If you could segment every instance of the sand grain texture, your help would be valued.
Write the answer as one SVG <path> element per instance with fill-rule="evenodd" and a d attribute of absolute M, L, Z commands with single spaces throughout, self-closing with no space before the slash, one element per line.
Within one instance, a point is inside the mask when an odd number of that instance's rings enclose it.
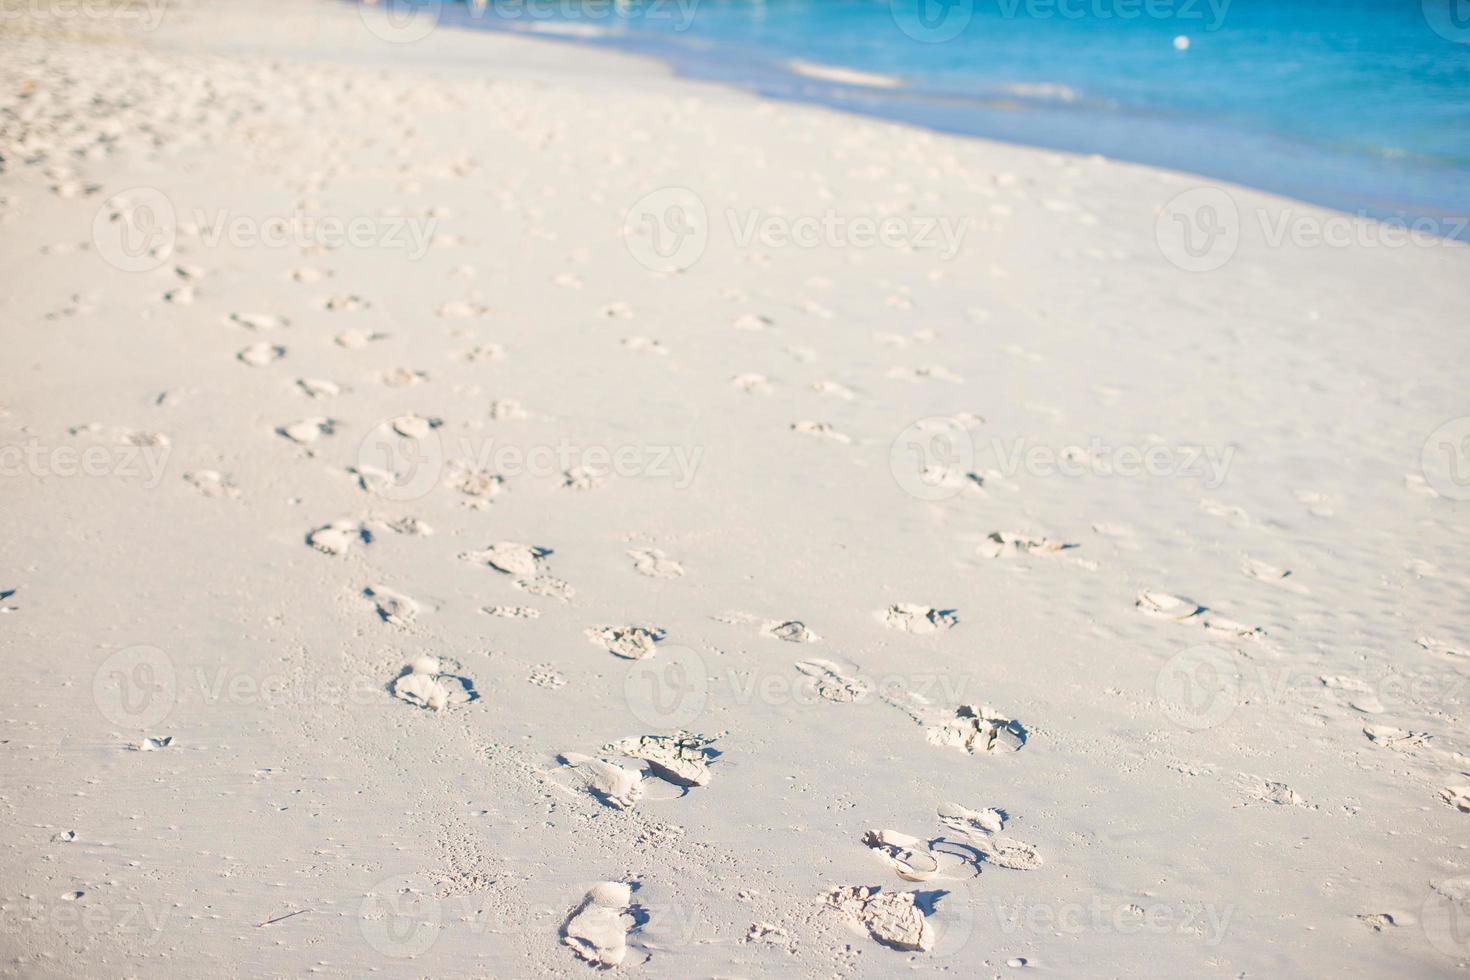
<path fill-rule="evenodd" d="M 413 41 L 376 37 L 370 8 L 309 0 L 47 7 L 39 1 L 0 25 L 0 484 L 7 523 L 0 570 L 0 788 L 0 976 L 433 976 L 992 976 L 1030 965 L 1056 976 L 1440 976 L 1470 960 L 1452 916 L 1470 914 L 1465 673 L 1470 670 L 1470 507 L 1414 475 L 1429 432 L 1466 412 L 1470 255 L 1465 248 L 1272 247 L 1249 222 L 1232 262 L 1208 274 L 1172 266 L 1153 237 L 1160 211 L 1197 177 L 953 137 L 680 80 L 655 63 L 561 42 L 442 26 Z M 837 213 L 965 219 L 958 251 L 737 241 L 742 221 Z M 1131 476 L 1095 465 L 1099 447 L 1209 447 L 1226 470 Z M 666 200 L 697 214 L 708 237 L 697 259 L 671 272 Z M 1246 213 L 1319 212 L 1232 188 Z M 1038 446 L 1081 475 L 1037 463 Z"/>

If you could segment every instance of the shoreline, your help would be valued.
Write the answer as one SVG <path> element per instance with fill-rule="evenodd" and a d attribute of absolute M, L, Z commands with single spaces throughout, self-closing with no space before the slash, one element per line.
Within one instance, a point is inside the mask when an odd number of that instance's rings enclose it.
<path fill-rule="evenodd" d="M 1367 189 L 1381 179 L 1379 157 L 1338 151 L 1261 132 L 1218 128 L 1209 122 L 1130 111 L 1117 117 L 1079 103 L 1075 96 L 1054 99 L 1034 91 L 1053 88 L 1069 93 L 1066 86 L 1011 84 L 1011 105 L 1006 93 L 958 97 L 916 87 L 907 79 L 842 65 L 778 58 L 763 66 L 724 59 L 711 63 L 663 37 L 637 34 L 580 21 L 522 20 L 493 14 L 476 14 L 467 6 L 454 5 L 457 18 L 440 17 L 441 26 L 546 40 L 651 59 L 686 80 L 721 85 L 762 98 L 815 106 L 872 119 L 917 126 L 932 132 L 1078 156 L 1101 155 L 1109 159 L 1236 185 L 1360 219 L 1401 226 L 1462 242 L 1470 242 L 1470 207 L 1398 201 L 1377 202 Z M 1460 187 L 1470 202 L 1470 171 L 1427 161 L 1415 165 L 1419 183 L 1449 180 Z M 1205 162 L 1190 147 L 1217 144 L 1223 135 L 1234 148 L 1227 160 Z M 1300 170 L 1303 155 L 1312 159 L 1313 172 Z M 1140 130 L 1154 134 L 1147 140 L 1136 135 Z M 1346 179 L 1353 189 L 1335 186 Z"/>

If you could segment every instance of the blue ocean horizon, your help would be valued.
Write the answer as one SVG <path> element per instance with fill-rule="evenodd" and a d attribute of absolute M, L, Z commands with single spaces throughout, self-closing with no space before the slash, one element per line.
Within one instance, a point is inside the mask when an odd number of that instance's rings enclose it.
<path fill-rule="evenodd" d="M 1430 224 L 1436 233 L 1470 241 L 1470 3 L 1461 0 L 864 0 L 504 0 L 481 7 L 449 1 L 436 11 L 442 25 L 518 31 L 656 57 L 688 77 L 736 86 L 772 98 L 808 102 L 947 132 L 1105 157 L 1194 173 L 1373 218 Z M 876 76 L 860 85 L 800 73 L 793 63 L 841 68 Z"/>

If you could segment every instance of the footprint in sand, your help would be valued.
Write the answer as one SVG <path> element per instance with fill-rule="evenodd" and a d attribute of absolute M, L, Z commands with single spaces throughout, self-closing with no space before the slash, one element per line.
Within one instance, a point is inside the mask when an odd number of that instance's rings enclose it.
<path fill-rule="evenodd" d="M 636 549 L 627 551 L 627 555 L 633 559 L 635 571 L 647 577 L 669 579 L 681 577 L 684 573 L 682 565 L 658 549 Z"/>
<path fill-rule="evenodd" d="M 1265 630 L 1224 617 L 1207 608 L 1201 622 L 1205 629 L 1241 639 L 1257 639 L 1265 635 Z"/>
<path fill-rule="evenodd" d="M 300 445 L 312 445 L 324 436 L 334 435 L 337 423 L 334 419 L 322 417 L 313 417 L 278 427 L 276 433 Z"/>
<path fill-rule="evenodd" d="M 629 737 L 612 744 L 607 748 L 647 763 L 650 773 L 666 782 L 685 788 L 707 786 L 710 780 L 709 764 L 721 754 L 710 747 L 716 739 L 709 737 L 682 731 L 673 736 L 653 735 Z"/>
<path fill-rule="evenodd" d="M 480 318 L 488 316 L 491 312 L 488 306 L 472 301 L 451 301 L 441 305 L 436 311 L 436 316 L 446 319 L 461 319 Z"/>
<path fill-rule="evenodd" d="M 1367 726 L 1363 728 L 1364 734 L 1373 744 L 1397 751 L 1411 751 L 1428 745 L 1432 738 L 1428 733 L 1411 731 L 1389 726 Z"/>
<path fill-rule="evenodd" d="M 747 393 L 767 394 L 773 389 L 766 376 L 757 373 L 745 373 L 734 376 L 730 382 L 737 388 Z"/>
<path fill-rule="evenodd" d="M 473 509 L 484 509 L 498 496 L 505 491 L 506 483 L 504 477 L 479 469 L 473 464 L 463 460 L 452 460 L 446 466 L 445 486 L 458 492 L 468 498 L 464 503 Z"/>
<path fill-rule="evenodd" d="M 527 676 L 527 681 L 536 686 L 551 690 L 559 689 L 567 684 L 566 677 L 549 664 L 540 664 L 532 667 Z"/>
<path fill-rule="evenodd" d="M 473 683 L 464 677 L 449 672 L 458 666 L 442 662 L 439 658 L 424 656 L 414 659 L 393 682 L 392 689 L 394 696 L 418 707 L 438 712 L 453 706 L 463 705 L 478 699 Z"/>
<path fill-rule="evenodd" d="M 1250 526 L 1250 517 L 1244 509 L 1237 506 L 1228 505 L 1209 498 L 1200 500 L 1200 509 L 1206 513 L 1223 519 L 1238 529 L 1243 529 Z"/>
<path fill-rule="evenodd" d="M 977 851 L 987 864 L 1014 870 L 1035 870 L 1045 863 L 1034 846 L 1000 835 L 1006 819 L 1005 812 L 996 809 L 972 810 L 955 803 L 943 803 L 938 809 L 937 814 L 941 824 L 963 838 L 963 843 Z"/>
<path fill-rule="evenodd" d="M 617 656 L 632 660 L 640 660 L 652 656 L 656 651 L 656 644 L 664 639 L 667 633 L 661 628 L 646 628 L 638 626 L 615 627 L 607 626 L 597 626 L 584 630 L 584 634 L 592 644 L 601 646 Z"/>
<path fill-rule="evenodd" d="M 1268 563 L 1246 557 L 1242 565 L 1242 573 L 1248 577 L 1261 582 L 1291 591 L 1303 594 L 1308 590 L 1289 578 L 1293 575 L 1291 570 L 1272 565 Z"/>
<path fill-rule="evenodd" d="M 386 529 L 398 534 L 413 536 L 426 537 L 434 534 L 434 529 L 428 524 L 413 515 L 390 519 L 371 518 L 364 524 L 372 529 Z"/>
<path fill-rule="evenodd" d="M 794 666 L 802 674 L 812 679 L 816 693 L 823 699 L 837 703 L 851 703 L 864 698 L 869 692 L 868 686 L 861 681 L 843 673 L 844 668 L 833 661 L 815 658 L 796 662 Z"/>
<path fill-rule="evenodd" d="M 513 542 L 497 542 L 482 550 L 465 552 L 459 555 L 460 559 L 488 566 L 501 573 L 524 579 L 535 579 L 538 575 L 540 561 L 553 553 L 549 549 Z"/>
<path fill-rule="evenodd" d="M 578 753 L 566 752 L 558 756 L 558 761 L 568 768 L 581 787 L 605 805 L 617 809 L 630 809 L 643 797 L 642 775 L 639 770 L 629 768 L 601 759 Z"/>
<path fill-rule="evenodd" d="M 1264 635 L 1264 630 L 1246 625 L 1220 615 L 1207 607 L 1185 597 L 1154 590 L 1146 590 L 1135 600 L 1135 607 L 1148 616 L 1176 622 L 1196 622 L 1209 630 L 1244 639 L 1255 639 Z"/>
<path fill-rule="evenodd" d="M 426 372 L 404 367 L 399 367 L 380 372 L 378 376 L 380 382 L 384 385 L 391 388 L 403 388 L 412 387 L 427 381 L 429 376 Z"/>
<path fill-rule="evenodd" d="M 494 607 L 482 607 L 481 611 L 490 616 L 498 618 L 525 619 L 536 619 L 540 617 L 540 611 L 534 607 L 516 606 L 496 606 Z"/>
<path fill-rule="evenodd" d="M 363 595 L 374 602 L 377 613 L 383 621 L 396 626 L 406 627 L 412 624 L 420 611 L 420 605 L 409 596 L 389 589 L 381 585 L 371 585 L 364 589 Z"/>
<path fill-rule="evenodd" d="M 1422 636 L 1415 639 L 1416 644 L 1427 651 L 1440 655 L 1454 657 L 1470 657 L 1470 649 L 1459 647 L 1437 639 L 1426 636 Z"/>
<path fill-rule="evenodd" d="M 506 356 L 506 350 L 503 345 L 496 343 L 490 343 L 475 346 L 463 352 L 459 356 L 461 360 L 470 363 L 490 363 L 502 361 Z"/>
<path fill-rule="evenodd" d="M 670 351 L 656 339 L 640 336 L 634 336 L 622 339 L 622 344 L 627 350 L 664 356 Z"/>
<path fill-rule="evenodd" d="M 1148 590 L 1141 593 L 1135 601 L 1135 607 L 1148 616 L 1179 622 L 1187 621 L 1205 612 L 1205 607 L 1189 598 L 1158 591 Z"/>
<path fill-rule="evenodd" d="M 880 857 L 888 867 L 904 880 L 917 882 L 926 881 L 940 874 L 942 861 L 930 849 L 929 844 L 913 836 L 889 829 L 867 830 L 862 839 L 863 844 Z"/>
<path fill-rule="evenodd" d="M 736 319 L 732 324 L 734 328 L 738 330 L 755 332 L 762 331 L 773 325 L 773 319 L 757 314 L 744 314 Z"/>
<path fill-rule="evenodd" d="M 750 925 L 744 937 L 743 941 L 747 943 L 762 943 L 774 945 L 785 945 L 790 952 L 795 952 L 795 947 L 790 945 L 790 937 L 786 930 L 774 924 L 766 922 L 758 922 Z"/>
<path fill-rule="evenodd" d="M 581 466 L 577 466 L 564 472 L 562 486 L 567 489 L 583 492 L 594 490 L 603 486 L 607 483 L 607 474 L 597 469 Z"/>
<path fill-rule="evenodd" d="M 1307 507 L 1310 513 L 1316 516 L 1325 518 L 1334 516 L 1335 512 L 1333 508 L 1334 498 L 1323 492 L 1308 490 L 1297 490 L 1295 494 L 1296 499 Z"/>
<path fill-rule="evenodd" d="M 927 366 L 912 367 L 896 366 L 886 371 L 886 376 L 891 379 L 915 382 L 930 380 L 938 380 L 953 383 L 963 383 L 963 378 L 942 366 L 931 365 Z"/>
<path fill-rule="evenodd" d="M 341 392 L 340 386 L 328 380 L 319 379 L 299 378 L 295 383 L 298 389 L 304 394 L 312 399 L 323 400 L 338 396 Z"/>
<path fill-rule="evenodd" d="M 330 296 L 322 302 L 322 308 L 328 312 L 358 312 L 370 308 L 371 304 L 366 300 L 356 295 L 343 294 Z"/>
<path fill-rule="evenodd" d="M 228 317 L 228 321 L 254 331 L 265 331 L 283 328 L 289 326 L 289 321 L 281 316 L 267 314 L 249 313 L 231 313 Z"/>
<path fill-rule="evenodd" d="M 1356 915 L 1357 919 L 1376 932 L 1382 932 L 1387 928 L 1391 928 L 1397 925 L 1392 914 L 1386 913 L 1369 913 Z"/>
<path fill-rule="evenodd" d="M 1355 710 L 1365 714 L 1382 714 L 1386 710 L 1377 696 L 1373 686 L 1357 678 L 1348 676 L 1324 676 L 1319 677 L 1321 685 L 1332 693 L 1333 699 Z"/>
<path fill-rule="evenodd" d="M 875 613 L 878 620 L 889 628 L 917 634 L 926 634 L 954 627 L 958 622 L 957 612 L 953 610 L 940 610 L 919 604 L 909 603 L 897 603 Z"/>
<path fill-rule="evenodd" d="M 286 347 L 260 342 L 248 346 L 237 353 L 236 357 L 241 362 L 253 367 L 261 367 L 285 357 L 287 352 Z"/>
<path fill-rule="evenodd" d="M 168 436 L 162 433 L 125 428 L 116 428 L 111 432 L 116 443 L 146 448 L 164 448 L 172 444 Z"/>
<path fill-rule="evenodd" d="M 884 892 L 876 886 L 839 886 L 831 889 L 823 897 L 824 906 L 838 914 L 856 932 L 868 935 L 881 944 L 898 950 L 924 951 L 933 947 L 936 933 L 926 920 L 923 912 L 915 903 L 915 894 L 907 892 Z"/>
<path fill-rule="evenodd" d="M 897 349 L 904 349 L 913 345 L 931 342 L 938 338 L 934 330 L 921 330 L 909 335 L 892 332 L 876 331 L 872 334 L 874 342 Z"/>
<path fill-rule="evenodd" d="M 517 579 L 512 583 L 515 588 L 540 596 L 555 598 L 561 601 L 568 601 L 575 595 L 575 591 L 568 583 L 555 577 L 543 574 L 533 579 Z"/>
<path fill-rule="evenodd" d="M 212 498 L 234 498 L 240 496 L 240 491 L 229 477 L 215 470 L 200 470 L 183 474 L 183 479 L 204 496 Z"/>
<path fill-rule="evenodd" d="M 389 423 L 390 427 L 400 435 L 413 439 L 426 439 L 434 429 L 442 427 L 443 423 L 442 419 L 435 417 L 426 418 L 414 415 L 395 417 Z"/>
<path fill-rule="evenodd" d="M 128 747 L 133 751 L 146 752 L 165 750 L 174 744 L 174 736 L 158 736 L 154 737 L 145 737 L 137 743 Z M 74 893 L 74 897 L 80 897 L 81 893 Z"/>
<path fill-rule="evenodd" d="M 627 934 L 636 922 L 631 910 L 631 886 L 621 882 L 601 882 L 592 887 L 581 902 L 569 915 L 561 929 L 562 941 L 581 959 L 599 968 L 612 968 L 622 964 L 628 952 Z"/>
<path fill-rule="evenodd" d="M 79 180 L 60 180 L 60 182 L 50 187 L 51 192 L 62 198 L 73 198 L 90 196 L 101 191 L 101 185 L 85 184 Z"/>
<path fill-rule="evenodd" d="M 851 442 L 850 437 L 837 431 L 831 424 L 825 422 L 805 421 L 791 423 L 790 430 L 805 435 L 845 444 Z"/>
<path fill-rule="evenodd" d="M 322 553 L 335 556 L 345 555 L 354 543 L 366 544 L 371 543 L 372 534 L 357 521 L 346 519 L 340 519 L 310 531 L 306 539 L 309 545 Z"/>
<path fill-rule="evenodd" d="M 1449 786 L 1440 790 L 1438 796 L 1441 801 L 1463 813 L 1470 813 L 1470 785 Z"/>
<path fill-rule="evenodd" d="M 1318 805 L 1310 804 L 1288 785 L 1282 782 L 1262 779 L 1244 774 L 1240 774 L 1237 782 L 1246 793 L 1251 801 L 1283 806 L 1295 806 L 1311 810 L 1319 809 Z"/>
<path fill-rule="evenodd" d="M 999 811 L 973 812 L 953 804 L 942 804 L 939 811 L 940 822 L 957 835 L 958 840 L 942 834 L 927 841 L 892 829 L 868 830 L 861 841 L 902 879 L 910 881 L 949 880 L 958 882 L 980 875 L 984 862 L 1019 870 L 1030 870 L 1041 866 L 1041 860 L 1034 847 L 1010 839 L 997 837 L 1003 818 Z M 975 825 L 974 818 L 982 818 L 994 829 L 983 829 Z M 969 818 L 961 822 L 951 819 L 957 813 Z"/>
<path fill-rule="evenodd" d="M 528 413 L 519 401 L 511 399 L 502 399 L 491 401 L 487 415 L 494 420 L 523 420 L 529 417 Z"/>
<path fill-rule="evenodd" d="M 768 621 L 760 628 L 760 634 L 766 637 L 782 640 L 787 642 L 810 643 L 817 642 L 820 638 L 799 621 Z"/>
<path fill-rule="evenodd" d="M 339 346 L 345 349 L 361 349 L 371 343 L 386 339 L 388 335 L 382 333 L 362 331 L 355 328 L 338 333 L 334 338 L 334 342 Z"/>
<path fill-rule="evenodd" d="M 916 486 L 906 481 L 917 480 L 925 495 L 930 492 L 939 497 L 950 497 L 962 492 L 971 495 L 988 496 L 986 485 L 993 477 L 967 470 L 961 466 L 951 466 L 941 462 L 926 462 L 921 464 L 915 474 L 903 473 L 904 486 Z"/>
<path fill-rule="evenodd" d="M 971 755 L 980 754 L 1001 754 L 1019 751 L 1028 740 L 1028 732 L 1020 723 L 1004 716 L 988 706 L 963 705 L 956 709 L 954 718 L 940 725 L 929 727 L 926 733 L 927 740 L 934 745 L 954 748 Z"/>
<path fill-rule="evenodd" d="M 977 553 L 985 557 L 994 558 L 1010 558 L 1021 554 L 1050 555 L 1081 546 L 1077 544 L 1051 540 L 1046 538 L 1030 538 L 1014 532 L 997 531 L 989 534 L 986 541 L 977 548 Z"/>
<path fill-rule="evenodd" d="M 834 397 L 848 401 L 853 400 L 855 395 L 852 389 L 837 382 L 827 381 L 814 382 L 809 386 L 811 390 L 819 394 Z"/>

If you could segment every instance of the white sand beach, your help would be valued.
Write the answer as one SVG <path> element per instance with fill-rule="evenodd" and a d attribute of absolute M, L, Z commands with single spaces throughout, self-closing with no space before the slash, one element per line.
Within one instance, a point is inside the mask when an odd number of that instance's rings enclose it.
<path fill-rule="evenodd" d="M 1470 967 L 1470 538 L 1470 249 L 1186 174 L 949 136 L 679 79 L 657 63 L 558 40 L 379 19 L 382 12 L 324 0 L 236 0 L 133 7 L 35 2 L 0 19 L 0 631 L 1 975 L 9 977 L 693 977 L 1181 977 L 1452 976 Z"/>

